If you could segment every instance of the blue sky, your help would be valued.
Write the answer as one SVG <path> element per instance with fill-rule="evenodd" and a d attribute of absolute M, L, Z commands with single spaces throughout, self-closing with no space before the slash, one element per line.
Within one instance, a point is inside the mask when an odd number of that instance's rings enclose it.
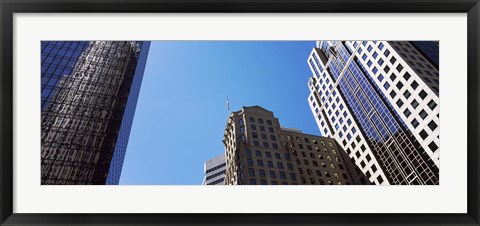
<path fill-rule="evenodd" d="M 222 140 L 228 114 L 226 106 L 226 96 L 230 101 L 230 109 L 236 112 L 243 106 L 259 105 L 274 112 L 283 127 L 297 128 L 306 133 L 320 135 L 307 101 L 309 93 L 307 82 L 311 74 L 306 61 L 311 50 L 315 46 L 315 42 L 295 41 L 290 42 L 282 41 L 158 41 L 152 42 L 146 66 L 126 155 L 119 184 L 138 185 L 201 185 L 203 178 L 203 166 L 205 161 L 224 152 Z"/>

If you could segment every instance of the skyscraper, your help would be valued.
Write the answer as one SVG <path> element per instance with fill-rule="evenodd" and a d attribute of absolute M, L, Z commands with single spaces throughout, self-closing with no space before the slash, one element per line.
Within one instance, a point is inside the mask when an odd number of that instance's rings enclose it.
<path fill-rule="evenodd" d="M 303 184 L 326 184 L 330 185 L 351 184 L 370 184 L 366 178 L 340 149 L 334 139 L 305 134 L 298 130 L 282 128 L 272 112 L 258 106 L 244 107 L 239 111 L 230 113 L 224 135 L 224 140 L 226 159 L 226 169 L 225 184 L 242 185 L 268 184 L 273 185 L 282 184 L 286 185 Z"/>
<path fill-rule="evenodd" d="M 118 184 L 129 135 L 149 48 L 150 42 L 121 41 L 64 42 L 60 41 L 41 42 L 42 52 L 42 115 L 41 134 L 42 138 L 41 163 L 41 184 Z"/>
<path fill-rule="evenodd" d="M 202 184 L 205 185 L 223 185 L 224 183 L 226 165 L 225 158 L 225 154 L 221 154 L 221 155 L 206 161 L 204 165 L 204 172 L 205 176 Z"/>
<path fill-rule="evenodd" d="M 313 74 L 309 79 L 308 84 L 311 94 L 308 101 L 319 128 L 322 134 L 336 139 L 339 144 L 374 184 L 413 184 L 426 185 L 439 184 L 439 99 L 438 42 L 378 41 L 319 41 L 308 58 L 308 64 Z"/>

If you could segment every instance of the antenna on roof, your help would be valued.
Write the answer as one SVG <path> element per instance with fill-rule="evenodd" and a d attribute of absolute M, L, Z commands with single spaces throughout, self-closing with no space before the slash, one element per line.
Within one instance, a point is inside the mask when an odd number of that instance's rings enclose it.
<path fill-rule="evenodd" d="M 227 95 L 226 100 L 226 104 L 227 110 L 229 113 L 230 115 L 230 103 Z"/>

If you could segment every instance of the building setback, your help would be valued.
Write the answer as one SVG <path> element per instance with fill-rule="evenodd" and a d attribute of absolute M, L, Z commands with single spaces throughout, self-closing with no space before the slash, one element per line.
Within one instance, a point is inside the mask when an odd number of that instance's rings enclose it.
<path fill-rule="evenodd" d="M 42 115 L 41 134 L 42 138 L 41 161 L 41 184 L 118 184 L 128 141 L 129 135 L 149 48 L 150 42 L 115 41 L 70 42 L 54 41 L 46 41 L 41 43 L 42 50 Z"/>
<path fill-rule="evenodd" d="M 281 128 L 279 121 L 272 112 L 258 106 L 244 107 L 239 111 L 230 114 L 226 127 L 223 141 L 225 146 L 226 160 L 226 167 L 225 184 L 234 185 L 246 185 L 265 184 L 274 185 L 278 184 L 289 185 L 303 184 L 307 185 L 314 184 L 327 184 L 331 185 L 350 184 L 370 184 L 366 178 L 340 149 L 334 139 L 306 134 L 298 130 Z"/>
<path fill-rule="evenodd" d="M 221 155 L 206 161 L 204 165 L 204 174 L 205 176 L 202 184 L 205 185 L 223 185 L 224 183 L 226 165 L 225 158 L 225 154 L 221 154 Z"/>
<path fill-rule="evenodd" d="M 309 66 L 313 74 L 307 83 L 311 93 L 308 100 L 313 114 L 322 134 L 336 139 L 341 147 L 373 184 L 430 185 L 439 184 L 439 112 L 438 81 L 439 77 L 438 66 L 438 42 L 378 41 L 317 41 L 317 47 L 313 49 L 308 59 Z"/>

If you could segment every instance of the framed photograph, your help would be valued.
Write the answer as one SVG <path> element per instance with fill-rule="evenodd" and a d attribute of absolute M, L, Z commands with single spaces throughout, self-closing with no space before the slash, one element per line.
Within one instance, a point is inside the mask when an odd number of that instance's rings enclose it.
<path fill-rule="evenodd" d="M 1 225 L 96 224 L 157 225 L 274 225 L 332 225 L 388 224 L 407 225 L 478 225 L 478 100 L 479 6 L 477 0 L 461 1 L 311 1 L 304 2 L 282 1 L 161 1 L 1 1 L 1 101 Z"/>

